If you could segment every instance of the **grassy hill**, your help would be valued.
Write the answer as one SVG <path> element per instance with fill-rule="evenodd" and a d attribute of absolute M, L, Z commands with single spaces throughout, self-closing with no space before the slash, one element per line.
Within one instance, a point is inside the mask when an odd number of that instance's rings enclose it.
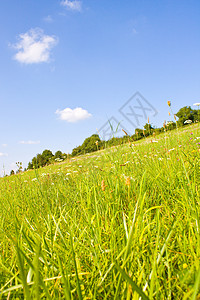
<path fill-rule="evenodd" d="M 199 207 L 200 167 L 200 126 L 196 124 L 143 140 L 134 144 L 115 147 L 72 159 L 66 162 L 0 179 L 0 299 L 160 299 L 200 299 L 200 263 Z"/>

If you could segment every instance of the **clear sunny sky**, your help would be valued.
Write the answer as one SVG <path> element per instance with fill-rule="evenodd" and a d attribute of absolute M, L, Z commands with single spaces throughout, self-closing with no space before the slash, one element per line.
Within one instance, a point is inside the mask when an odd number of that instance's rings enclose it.
<path fill-rule="evenodd" d="M 167 101 L 171 100 L 174 113 L 184 106 L 189 105 L 193 107 L 193 103 L 200 102 L 200 0 L 97 0 L 11 0 L 0 0 L 0 109 L 0 176 L 16 168 L 15 163 L 22 160 L 24 168 L 36 154 L 48 149 L 54 152 L 58 150 L 67 153 L 80 144 L 88 137 L 104 126 L 109 119 L 118 122 L 132 134 L 137 124 L 141 128 L 147 121 L 148 116 L 153 126 L 161 126 L 164 120 L 169 119 Z M 134 115 L 128 114 L 130 118 L 126 119 L 126 109 L 131 109 L 131 105 L 138 117 L 132 122 Z M 138 91 L 139 99 L 132 97 Z M 139 105 L 147 108 L 143 113 Z"/>

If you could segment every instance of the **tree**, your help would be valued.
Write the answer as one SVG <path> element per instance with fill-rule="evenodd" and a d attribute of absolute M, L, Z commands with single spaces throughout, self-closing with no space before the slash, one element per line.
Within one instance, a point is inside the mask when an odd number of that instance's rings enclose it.
<path fill-rule="evenodd" d="M 83 153 L 88 153 L 93 152 L 97 150 L 97 141 L 99 145 L 101 142 L 100 137 L 99 139 L 99 135 L 95 134 L 94 134 L 90 137 L 85 139 L 82 145 L 82 149 Z"/>
<path fill-rule="evenodd" d="M 192 122 L 196 122 L 194 121 L 198 120 L 198 115 L 197 110 L 193 110 L 190 106 L 186 106 L 182 108 L 176 113 L 176 115 L 179 119 L 178 121 L 178 125 L 182 126 L 186 124 L 183 123 L 187 120 L 191 120 Z"/>
<path fill-rule="evenodd" d="M 27 170 L 33 169 L 33 164 L 34 163 L 30 162 L 28 164 Z"/>
<path fill-rule="evenodd" d="M 47 164 L 52 158 L 54 156 L 51 150 L 47 150 L 47 149 L 43 151 L 42 154 L 43 159 L 46 161 Z"/>
<path fill-rule="evenodd" d="M 72 157 L 76 156 L 81 155 L 82 151 L 82 146 L 79 146 L 75 148 L 72 150 Z"/>
<path fill-rule="evenodd" d="M 151 124 L 147 123 L 144 125 L 145 135 L 146 136 L 151 135 L 152 131 L 153 129 L 154 131 L 154 129 Z"/>
<path fill-rule="evenodd" d="M 167 128 L 167 130 L 172 130 L 176 128 L 176 123 L 172 121 L 168 121 L 166 124 Z"/>
<path fill-rule="evenodd" d="M 62 159 L 63 157 L 63 153 L 59 150 L 55 152 L 54 159 Z"/>
<path fill-rule="evenodd" d="M 96 151 L 102 146 L 102 143 L 99 137 L 99 135 L 95 134 L 92 135 L 92 136 L 85 139 L 82 145 L 77 147 L 73 149 L 72 154 L 72 156 L 76 156 L 79 155 Z"/>

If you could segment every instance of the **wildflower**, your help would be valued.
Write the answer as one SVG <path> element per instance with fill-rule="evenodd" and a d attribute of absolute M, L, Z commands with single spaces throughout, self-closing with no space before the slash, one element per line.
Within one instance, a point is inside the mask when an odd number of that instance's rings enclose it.
<path fill-rule="evenodd" d="M 170 112 L 168 112 L 168 113 L 170 117 Z"/>
<path fill-rule="evenodd" d="M 183 265 L 183 269 L 186 269 L 187 268 L 187 264 L 185 262 Z"/>
<path fill-rule="evenodd" d="M 98 147 L 98 141 L 97 141 L 95 143 Z"/>
<path fill-rule="evenodd" d="M 105 191 L 105 181 L 103 180 L 102 179 L 101 186 L 102 191 Z"/>
<path fill-rule="evenodd" d="M 168 106 L 170 107 L 171 105 L 171 101 L 167 101 Z"/>

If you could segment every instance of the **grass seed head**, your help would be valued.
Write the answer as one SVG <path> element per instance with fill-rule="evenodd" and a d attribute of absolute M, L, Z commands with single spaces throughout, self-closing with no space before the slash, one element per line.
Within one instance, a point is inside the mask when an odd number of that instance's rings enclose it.
<path fill-rule="evenodd" d="M 103 180 L 102 179 L 101 186 L 102 191 L 105 191 L 105 181 Z"/>
<path fill-rule="evenodd" d="M 128 137 L 128 133 L 123 129 L 122 130 Z"/>
<path fill-rule="evenodd" d="M 130 186 L 131 182 L 131 181 L 130 177 L 127 177 L 126 180 L 125 184 L 128 186 Z"/>

